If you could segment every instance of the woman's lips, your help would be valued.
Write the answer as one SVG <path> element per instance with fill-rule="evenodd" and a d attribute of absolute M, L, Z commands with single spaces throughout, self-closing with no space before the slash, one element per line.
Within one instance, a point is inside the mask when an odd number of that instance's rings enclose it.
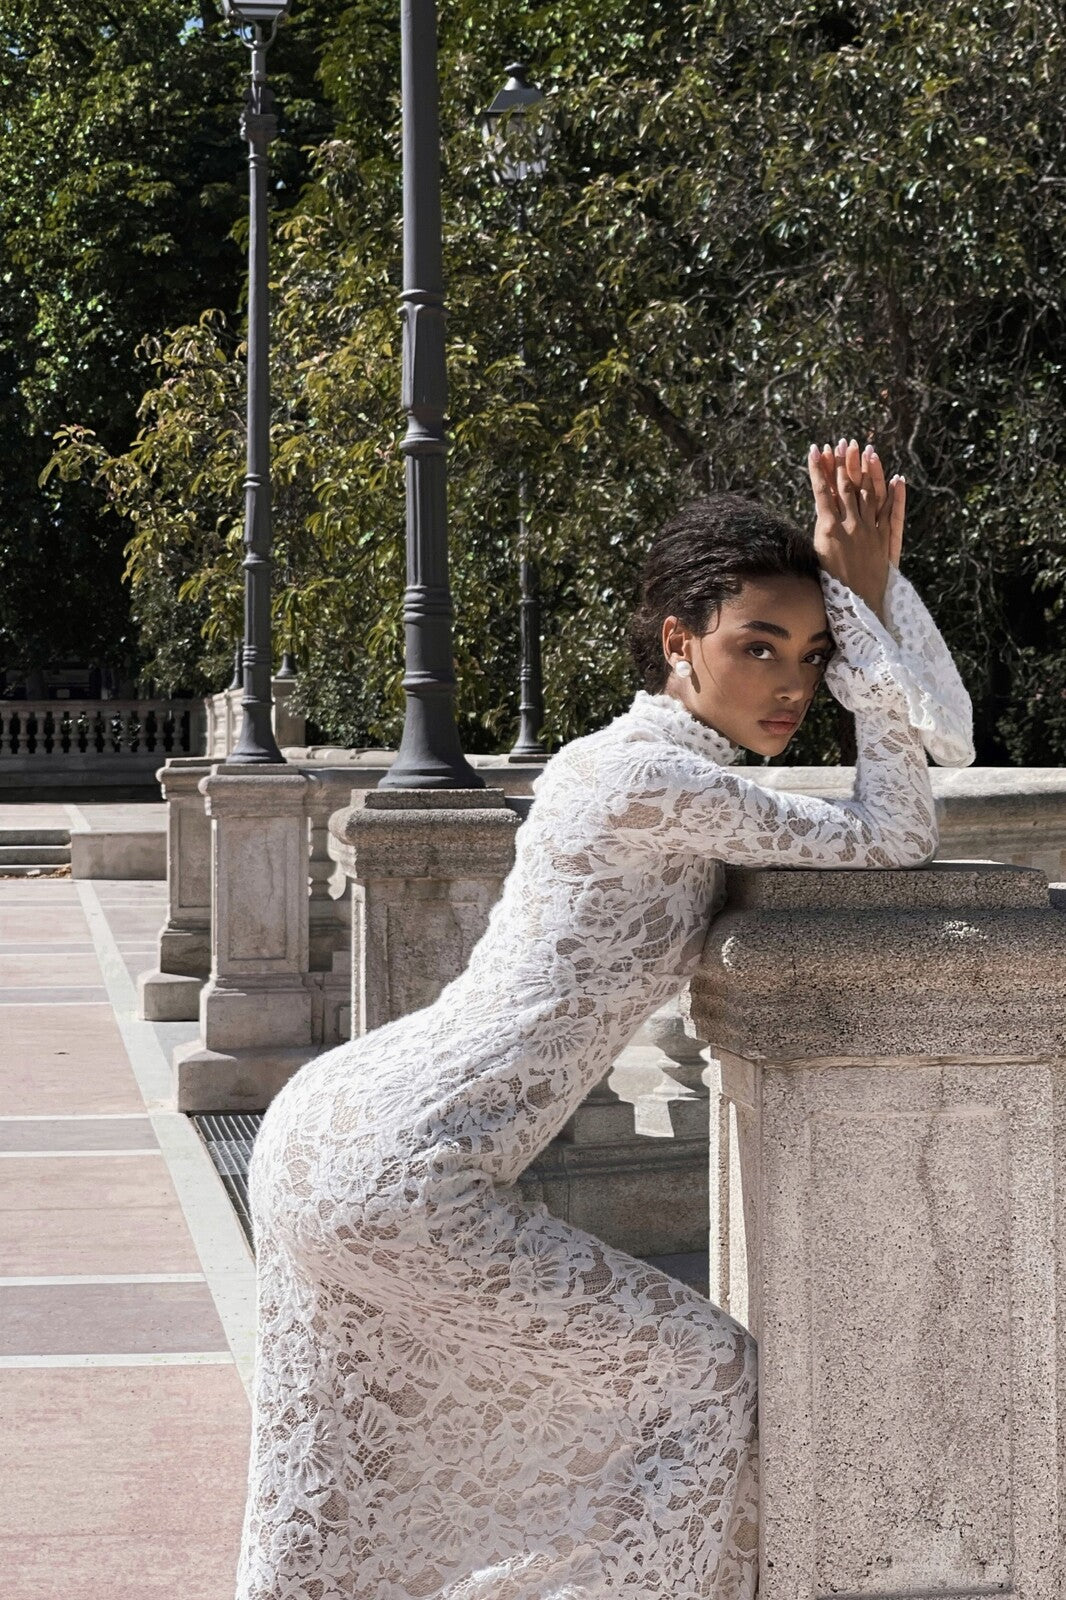
<path fill-rule="evenodd" d="M 762 719 L 759 725 L 772 732 L 777 733 L 791 732 L 798 726 L 799 718 L 776 718 L 772 719 Z"/>

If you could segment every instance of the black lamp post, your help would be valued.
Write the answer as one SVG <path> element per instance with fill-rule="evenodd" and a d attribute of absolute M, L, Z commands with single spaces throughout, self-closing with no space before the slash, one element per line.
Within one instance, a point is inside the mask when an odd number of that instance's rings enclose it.
<path fill-rule="evenodd" d="M 270 420 L 268 262 L 268 148 L 277 128 L 273 95 L 266 82 L 266 54 L 291 0 L 221 0 L 223 12 L 251 53 L 251 80 L 241 121 L 242 135 L 248 144 L 250 237 L 249 252 L 247 394 L 247 467 L 245 481 L 245 619 L 244 623 L 242 725 L 232 762 L 284 764 L 272 728 L 272 709 Z"/>
<path fill-rule="evenodd" d="M 441 217 L 436 13 L 434 0 L 401 0 L 401 76 L 403 172 L 403 404 L 409 422 L 402 446 L 406 468 L 407 585 L 404 598 L 406 707 L 401 743 L 395 760 L 381 788 L 481 788 L 485 785 L 461 752 L 454 714 L 455 680 L 451 646 L 453 613 L 449 588 L 446 506 L 446 437 L 444 423 L 447 401 Z"/>
<path fill-rule="evenodd" d="M 529 81 L 526 63 L 514 62 L 506 68 L 507 80 L 484 114 L 484 133 L 498 179 L 512 193 L 516 233 L 526 232 L 526 186 L 540 179 L 546 168 L 550 129 L 545 117 L 532 114 L 545 103 L 541 91 Z M 520 663 L 519 732 L 509 756 L 515 761 L 547 754 L 539 734 L 544 722 L 541 656 L 541 630 L 538 573 L 531 556 L 527 522 L 528 512 L 527 484 L 524 466 L 518 466 L 518 542 L 520 577 Z M 523 382 L 526 376 L 524 304 L 518 299 L 518 346 Z"/>

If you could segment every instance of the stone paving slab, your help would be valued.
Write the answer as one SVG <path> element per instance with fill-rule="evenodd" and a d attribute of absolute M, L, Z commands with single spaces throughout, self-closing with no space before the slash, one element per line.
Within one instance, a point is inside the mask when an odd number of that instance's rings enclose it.
<path fill-rule="evenodd" d="M 71 825 L 67 806 L 61 803 L 1 802 L 0 807 L 0 830 L 31 827 L 69 829 Z"/>
<path fill-rule="evenodd" d="M 0 1121 L 0 1154 L 12 1152 L 71 1151 L 159 1147 L 149 1117 L 132 1115 L 123 1117 L 70 1118 L 54 1117 L 36 1118 L 28 1116 L 18 1121 Z"/>
<path fill-rule="evenodd" d="M 168 1206 L 97 1207 L 79 1212 L 59 1208 L 7 1212 L 1 1221 L 6 1237 L 0 1237 L 0 1277 L 182 1273 L 199 1272 L 201 1264 L 187 1232 L 179 1204 Z M 0 1297 L 6 1305 L 6 1290 L 0 1287 Z"/>
<path fill-rule="evenodd" d="M 4 1290 L 4 1315 L 0 1325 L 0 1357 L 56 1355 L 200 1352 L 227 1353 L 225 1336 L 206 1283 L 69 1283 L 7 1286 Z"/>
<path fill-rule="evenodd" d="M 47 988 L 57 985 L 67 986 L 76 985 L 99 987 L 101 980 L 100 969 L 94 953 L 91 949 L 83 953 L 60 953 L 52 955 L 47 961 L 42 960 L 40 953 L 29 954 L 24 952 L 4 953 L 2 979 L 3 986 Z"/>
<path fill-rule="evenodd" d="M 200 1532 L 201 1518 L 196 1527 L 167 1535 L 141 1530 L 129 1535 L 111 1534 L 97 1537 L 62 1535 L 29 1539 L 0 1537 L 0 1568 L 5 1574 L 7 1600 L 58 1600 L 57 1573 L 67 1597 L 107 1596 L 107 1600 L 216 1600 L 233 1592 L 230 1552 L 240 1534 L 227 1529 L 205 1536 Z"/>
<path fill-rule="evenodd" d="M 104 1000 L 97 1004 L 7 1006 L 0 1009 L 0 1116 L 29 1113 L 144 1112 L 144 1103 L 123 1048 L 122 1038 L 109 1005 Z"/>
<path fill-rule="evenodd" d="M 0 1562 L 5 1600 L 195 1600 L 232 1600 L 249 1439 L 247 1403 L 233 1365 L 0 1372 L 0 1407 L 5 1419 L 7 1470 L 0 1478 L 0 1528 L 18 1531 L 0 1539 Z"/>

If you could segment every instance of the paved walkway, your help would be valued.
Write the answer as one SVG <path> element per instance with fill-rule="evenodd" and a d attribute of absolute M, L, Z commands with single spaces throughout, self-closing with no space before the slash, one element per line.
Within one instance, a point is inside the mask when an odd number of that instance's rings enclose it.
<path fill-rule="evenodd" d="M 162 883 L 0 879 L 0 1572 L 6 1600 L 232 1600 L 247 1464 L 250 1377 L 254 1344 L 254 1272 L 247 1244 L 195 1128 L 170 1108 L 169 1053 L 196 1025 L 149 1025 L 135 1019 L 135 975 L 152 964 L 166 888 Z"/>

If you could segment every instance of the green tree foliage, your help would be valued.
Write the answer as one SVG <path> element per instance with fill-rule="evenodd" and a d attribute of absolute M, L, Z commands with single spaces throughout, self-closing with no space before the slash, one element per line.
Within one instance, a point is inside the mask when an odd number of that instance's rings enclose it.
<path fill-rule="evenodd" d="M 979 760 L 1056 763 L 1066 759 L 1066 670 L 1057 642 L 1066 588 L 1066 546 L 1056 514 L 1057 472 L 1066 461 L 1062 373 L 1066 188 L 1063 122 L 1066 24 L 1052 0 L 950 0 L 904 7 L 872 0 L 726 0 L 692 7 L 669 0 L 555 0 L 523 15 L 495 0 L 452 0 L 440 9 L 452 437 L 450 508 L 462 738 L 470 750 L 506 746 L 512 737 L 517 666 L 515 487 L 520 465 L 531 483 L 533 537 L 544 580 L 548 731 L 559 740 L 604 720 L 633 688 L 622 640 L 640 561 L 651 532 L 676 503 L 703 489 L 740 489 L 808 517 L 803 461 L 809 440 L 872 436 L 911 488 L 906 563 L 958 652 L 978 708 Z M 281 224 L 276 267 L 277 622 L 304 662 L 307 706 L 324 731 L 343 740 L 395 741 L 401 712 L 402 464 L 398 449 L 399 118 L 397 8 L 383 0 L 357 0 L 342 12 L 321 66 L 337 120 L 299 205 Z M 161 677 L 188 682 L 196 669 L 217 681 L 239 613 L 240 350 L 230 321 L 210 316 L 149 349 L 157 371 L 134 449 L 117 455 L 74 433 L 59 454 L 64 474 L 92 474 L 130 525 L 133 592 Z M 549 171 L 528 202 L 529 230 L 516 233 L 508 194 L 493 180 L 478 121 L 512 52 L 524 53 L 551 99 L 555 131 Z M 825 707 L 796 742 L 792 760 L 833 756 L 837 724 Z M 530 367 L 524 379 L 515 353 L 521 305 Z"/>
<path fill-rule="evenodd" d="M 244 181 L 238 123 L 247 55 L 208 0 L 145 0 L 5 0 L 0 10 L 0 572 L 0 663 L 9 668 L 42 667 L 64 656 L 110 663 L 138 655 L 122 579 L 124 530 L 88 486 L 53 477 L 44 488 L 38 482 L 59 428 L 74 421 L 92 428 L 112 452 L 126 449 L 136 432 L 136 407 L 152 374 L 143 336 L 196 316 L 207 303 L 239 311 L 244 258 L 233 232 L 244 214 Z M 294 29 L 287 54 L 287 112 L 276 165 L 279 204 L 296 197 L 307 175 L 301 146 L 324 136 L 330 124 L 315 86 L 316 55 L 305 29 Z"/>

